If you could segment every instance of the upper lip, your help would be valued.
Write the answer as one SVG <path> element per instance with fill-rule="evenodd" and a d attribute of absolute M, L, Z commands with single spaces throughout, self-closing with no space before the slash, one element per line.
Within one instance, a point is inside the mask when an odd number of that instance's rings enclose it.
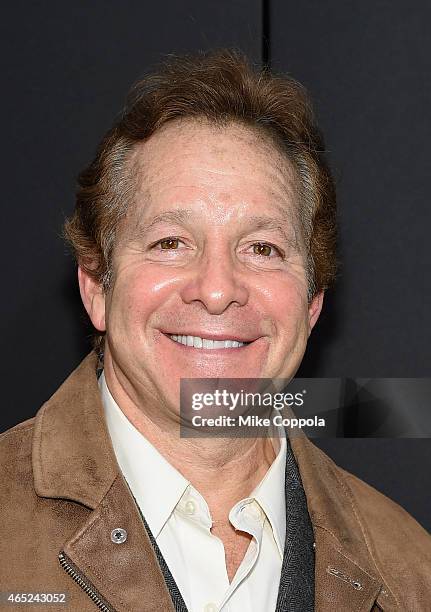
<path fill-rule="evenodd" d="M 258 339 L 261 336 L 253 336 L 255 337 L 247 336 L 247 337 L 238 335 L 237 333 L 216 332 L 198 331 L 181 331 L 177 330 L 173 331 L 166 331 L 160 330 L 166 335 L 175 335 L 194 336 L 211 340 L 232 340 L 240 342 L 252 342 Z"/>

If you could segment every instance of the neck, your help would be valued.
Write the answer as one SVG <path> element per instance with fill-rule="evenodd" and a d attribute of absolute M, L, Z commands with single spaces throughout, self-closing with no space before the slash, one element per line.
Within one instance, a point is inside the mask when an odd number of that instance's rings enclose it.
<path fill-rule="evenodd" d="M 240 499 L 248 497 L 267 472 L 275 457 L 273 440 L 267 437 L 251 438 L 180 438 L 178 417 L 168 422 L 159 418 L 160 410 L 149 411 L 148 406 L 154 406 L 154 401 L 137 394 L 133 386 L 126 382 L 110 360 L 105 360 L 105 377 L 110 393 L 124 414 L 133 425 L 159 452 L 177 470 L 200 492 L 207 502 L 214 521 L 226 521 L 230 508 Z"/>

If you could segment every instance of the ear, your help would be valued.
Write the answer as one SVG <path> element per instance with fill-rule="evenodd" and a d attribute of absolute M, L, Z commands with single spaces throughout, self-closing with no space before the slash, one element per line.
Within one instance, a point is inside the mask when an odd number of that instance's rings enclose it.
<path fill-rule="evenodd" d="M 309 331 L 308 335 L 310 335 L 312 330 L 318 319 L 322 308 L 324 295 L 324 291 L 322 291 L 315 295 L 311 302 L 309 306 Z"/>
<path fill-rule="evenodd" d="M 78 277 L 81 299 L 93 325 L 99 331 L 106 331 L 105 318 L 105 295 L 100 284 L 80 266 L 78 266 Z"/>

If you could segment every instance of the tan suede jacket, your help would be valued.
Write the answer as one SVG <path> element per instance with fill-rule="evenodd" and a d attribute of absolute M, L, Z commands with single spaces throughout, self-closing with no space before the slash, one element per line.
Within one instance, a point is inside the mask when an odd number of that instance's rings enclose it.
<path fill-rule="evenodd" d="M 1 481 L 0 486 L 0 591 L 68 594 L 67 604 L 1 605 L 4 610 L 63 610 L 77 612 L 92 612 L 97 609 L 124 612 L 153 611 L 174 612 L 170 597 L 137 508 L 117 464 L 106 426 L 96 378 L 96 355 L 90 354 L 34 417 L 5 432 L 0 438 Z M 320 612 L 431 611 L 431 536 L 402 508 L 354 476 L 340 468 L 303 435 L 290 439 L 302 479 L 315 537 L 315 609 Z M 122 538 L 118 528 L 127 531 L 127 540 L 120 545 L 113 540 Z"/>

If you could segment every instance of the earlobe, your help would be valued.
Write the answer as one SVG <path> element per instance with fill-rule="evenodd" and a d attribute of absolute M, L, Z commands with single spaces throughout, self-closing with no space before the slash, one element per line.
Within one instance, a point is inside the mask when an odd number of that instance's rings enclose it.
<path fill-rule="evenodd" d="M 322 309 L 324 294 L 324 290 L 315 295 L 311 302 L 309 306 L 309 336 L 312 330 L 318 319 Z"/>
<path fill-rule="evenodd" d="M 80 266 L 78 266 L 78 279 L 81 298 L 85 308 L 92 323 L 97 330 L 102 332 L 106 331 L 105 318 L 105 296 L 101 284 L 96 281 L 87 271 Z"/>

